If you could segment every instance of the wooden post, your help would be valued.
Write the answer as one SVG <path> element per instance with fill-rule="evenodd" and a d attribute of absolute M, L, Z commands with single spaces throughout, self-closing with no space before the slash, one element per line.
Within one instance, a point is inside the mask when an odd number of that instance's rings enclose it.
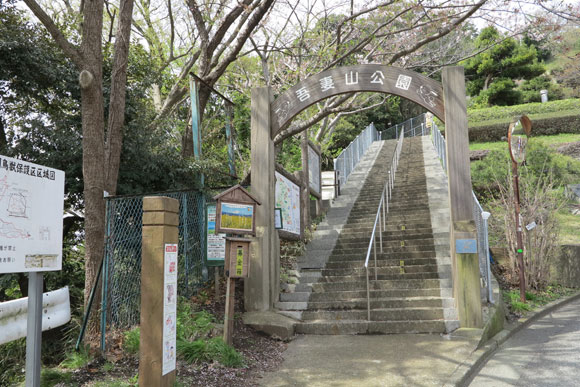
<path fill-rule="evenodd" d="M 280 272 L 279 249 L 279 242 L 277 232 L 274 228 L 275 159 L 274 146 L 271 136 L 270 113 L 270 89 L 266 87 L 252 89 L 251 112 L 251 169 L 252 173 L 251 182 L 252 193 L 262 204 L 256 208 L 255 220 L 256 228 L 256 236 L 252 238 L 250 249 L 250 273 L 244 284 L 244 303 L 246 311 L 263 311 L 270 310 L 273 306 L 274 301 L 279 294 L 279 278 Z"/>
<path fill-rule="evenodd" d="M 301 152 L 302 168 L 303 190 L 302 202 L 303 212 L 302 220 L 304 224 L 304 227 L 310 229 L 311 220 L 310 219 L 310 199 L 309 176 L 309 171 L 308 148 L 308 131 L 306 128 L 301 134 Z"/>
<path fill-rule="evenodd" d="M 174 386 L 176 375 L 175 367 L 163 376 L 163 363 L 169 361 L 164 355 L 176 357 L 176 347 L 170 348 L 172 343 L 163 343 L 164 311 L 165 261 L 165 244 L 178 244 L 179 204 L 177 200 L 166 197 L 144 197 L 143 202 L 143 215 L 141 289 L 140 349 L 139 372 L 139 386 Z"/>
<path fill-rule="evenodd" d="M 463 67 L 444 67 L 442 73 L 444 104 L 447 165 L 451 223 L 450 238 L 453 278 L 453 290 L 460 317 L 461 327 L 473 326 L 473 322 L 480 325 L 481 317 L 481 305 L 479 271 L 478 264 L 464 262 L 473 259 L 477 261 L 477 254 L 462 254 L 462 270 L 458 271 L 458 260 L 459 254 L 456 253 L 456 239 L 460 239 L 455 234 L 460 231 L 471 232 L 462 226 L 473 221 L 472 209 L 473 205 L 469 157 L 469 146 L 465 91 L 465 81 Z M 479 313 L 479 318 L 467 319 L 461 317 L 475 314 Z M 475 273 L 468 273 L 464 270 L 478 271 Z M 460 275 L 467 276 L 459 279 Z M 468 307 L 470 311 L 462 309 Z"/>
<path fill-rule="evenodd" d="M 233 345 L 234 318 L 235 300 L 235 278 L 228 278 L 227 281 L 226 297 L 226 301 L 224 321 L 224 341 L 229 345 Z"/>

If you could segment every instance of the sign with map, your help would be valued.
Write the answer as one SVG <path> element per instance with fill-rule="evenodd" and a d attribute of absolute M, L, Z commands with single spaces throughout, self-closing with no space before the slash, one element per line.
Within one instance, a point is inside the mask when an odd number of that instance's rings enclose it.
<path fill-rule="evenodd" d="M 58 170 L 0 155 L 0 273 L 35 272 L 61 270 L 62 258 L 62 236 L 64 193 L 64 172 Z"/>
<path fill-rule="evenodd" d="M 309 143 L 308 147 L 308 158 L 309 180 L 309 187 L 315 192 L 320 195 L 321 193 L 321 183 L 320 179 L 321 175 L 320 170 L 320 155 L 314 150 Z"/>
<path fill-rule="evenodd" d="M 282 230 L 299 236 L 301 235 L 300 218 L 300 187 L 278 172 L 275 172 L 276 183 L 275 188 L 275 208 L 281 208 Z"/>

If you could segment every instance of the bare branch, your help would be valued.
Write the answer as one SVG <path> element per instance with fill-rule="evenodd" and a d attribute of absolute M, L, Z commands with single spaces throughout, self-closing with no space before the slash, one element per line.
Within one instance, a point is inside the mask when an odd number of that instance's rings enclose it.
<path fill-rule="evenodd" d="M 78 68 L 82 68 L 83 60 L 79 48 L 70 43 L 48 14 L 45 12 L 35 0 L 23 0 L 28 7 L 41 22 L 51 35 L 59 47 L 62 49 L 66 56 L 72 60 Z"/>

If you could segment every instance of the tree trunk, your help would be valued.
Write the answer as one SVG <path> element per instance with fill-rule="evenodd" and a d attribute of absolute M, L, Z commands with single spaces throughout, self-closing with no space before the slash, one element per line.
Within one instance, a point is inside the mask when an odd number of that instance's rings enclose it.
<path fill-rule="evenodd" d="M 105 219 L 103 195 L 105 178 L 104 173 L 104 102 L 102 84 L 102 53 L 101 38 L 103 23 L 103 0 L 92 0 L 84 3 L 83 15 L 82 47 L 83 63 L 80 76 L 81 90 L 81 104 L 83 137 L 82 141 L 85 214 L 85 284 L 84 305 L 87 306 L 89 294 L 95 280 L 104 252 L 104 231 Z M 98 314 L 93 312 L 89 321 L 89 332 L 95 333 L 98 328 Z M 97 290 L 94 302 L 98 305 L 101 293 Z"/>
<path fill-rule="evenodd" d="M 107 140 L 105 148 L 105 189 L 111 196 L 116 193 L 122 147 L 123 135 L 122 131 L 124 123 L 125 112 L 126 90 L 127 70 L 130 40 L 131 26 L 134 0 L 121 0 L 117 31 L 116 35 L 111 82 L 111 92 L 108 121 Z"/>

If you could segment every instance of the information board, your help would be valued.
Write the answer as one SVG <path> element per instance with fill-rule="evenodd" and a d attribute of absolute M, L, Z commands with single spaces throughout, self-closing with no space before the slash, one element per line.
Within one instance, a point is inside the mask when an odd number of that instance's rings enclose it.
<path fill-rule="evenodd" d="M 276 181 L 275 190 L 275 207 L 281 209 L 282 221 L 282 230 L 286 231 L 293 234 L 299 235 L 301 234 L 300 221 L 300 187 L 279 173 L 275 172 Z"/>
<path fill-rule="evenodd" d="M 225 262 L 226 242 L 225 238 L 227 234 L 220 233 L 216 233 L 216 204 L 208 204 L 207 209 L 207 250 L 206 260 L 208 266 L 224 266 Z"/>
<path fill-rule="evenodd" d="M 178 244 L 165 244 L 164 259 L 164 280 L 163 325 L 163 348 L 162 371 L 162 376 L 176 369 L 176 322 L 177 286 Z"/>
<path fill-rule="evenodd" d="M 321 193 L 320 170 L 320 155 L 308 144 L 308 158 L 309 180 L 309 187 L 314 191 L 319 194 Z"/>
<path fill-rule="evenodd" d="M 64 190 L 64 172 L 58 170 L 0 155 L 0 273 L 32 272 L 61 270 L 62 262 L 62 237 Z"/>

